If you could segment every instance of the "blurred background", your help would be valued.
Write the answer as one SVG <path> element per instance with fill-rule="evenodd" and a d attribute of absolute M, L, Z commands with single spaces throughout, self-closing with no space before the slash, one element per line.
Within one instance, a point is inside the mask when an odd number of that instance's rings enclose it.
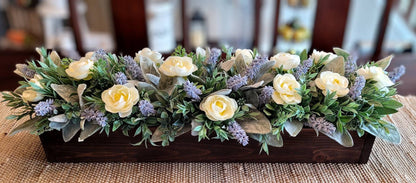
<path fill-rule="evenodd" d="M 416 13 L 416 0 L 257 0 L 61 0 L 0 0 L 0 68 L 1 90 L 11 90 L 15 88 L 19 79 L 13 72 L 15 64 L 39 57 L 33 48 L 42 46 L 56 50 L 63 56 L 77 59 L 86 52 L 101 49 L 126 55 L 131 55 L 145 47 L 168 54 L 179 44 L 188 49 L 209 46 L 213 47 L 230 46 L 237 48 L 257 48 L 261 54 L 270 56 L 278 52 L 293 50 L 297 51 L 314 49 L 331 52 L 332 47 L 341 47 L 358 55 L 360 64 L 370 60 L 377 60 L 390 54 L 396 55 L 389 69 L 402 65 L 407 66 L 407 73 L 402 77 L 403 83 L 398 88 L 401 95 L 416 94 Z"/>

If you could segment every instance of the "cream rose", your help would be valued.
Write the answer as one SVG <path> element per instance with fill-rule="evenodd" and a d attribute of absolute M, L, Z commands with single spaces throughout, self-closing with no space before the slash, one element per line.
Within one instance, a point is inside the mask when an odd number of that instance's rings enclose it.
<path fill-rule="evenodd" d="M 238 49 L 235 51 L 235 55 L 236 59 L 239 55 L 243 55 L 242 56 L 244 60 L 247 65 L 251 64 L 253 60 L 253 54 L 252 50 L 248 49 Z"/>
<path fill-rule="evenodd" d="M 327 64 L 328 63 L 337 57 L 337 55 L 335 55 L 335 54 L 322 51 L 319 51 L 313 50 L 313 52 L 311 56 L 311 58 L 315 61 L 313 62 L 318 63 L 320 59 L 326 57 L 328 55 L 329 55 L 328 59 L 323 62 L 323 64 Z"/>
<path fill-rule="evenodd" d="M 361 68 L 356 71 L 358 75 L 360 75 L 364 77 L 366 79 L 371 79 L 377 82 L 375 84 L 377 88 L 381 89 L 388 86 L 392 86 L 394 84 L 390 79 L 387 74 L 386 75 L 384 71 L 381 67 L 373 66 L 369 66 L 371 67 L 366 66 L 366 67 Z"/>
<path fill-rule="evenodd" d="M 207 97 L 200 105 L 201 110 L 205 112 L 206 115 L 210 120 L 215 121 L 223 121 L 231 118 L 235 115 L 234 114 L 238 107 L 237 102 L 233 99 L 229 97 L 222 95 L 214 95 Z"/>
<path fill-rule="evenodd" d="M 275 90 L 272 96 L 273 100 L 278 104 L 296 104 L 301 102 L 302 98 L 298 93 L 296 89 L 300 88 L 300 84 L 297 82 L 295 77 L 291 74 L 286 74 L 282 75 L 278 74 L 274 79 L 273 82 L 273 86 Z"/>
<path fill-rule="evenodd" d="M 196 50 L 196 54 L 198 58 L 202 57 L 206 57 L 206 52 L 203 48 L 199 47 L 197 47 Z"/>
<path fill-rule="evenodd" d="M 197 66 L 192 63 L 192 59 L 189 57 L 169 56 L 166 60 L 160 67 L 159 70 L 164 74 L 171 77 L 176 76 L 187 76 L 191 74 L 198 69 Z"/>
<path fill-rule="evenodd" d="M 283 53 L 279 53 L 270 58 L 271 61 L 275 61 L 275 66 L 274 64 L 273 68 L 279 68 L 281 67 L 286 71 L 290 69 L 295 68 L 300 64 L 300 58 L 298 55 L 294 55 L 287 53 L 281 52 Z"/>
<path fill-rule="evenodd" d="M 68 68 L 65 70 L 67 74 L 71 77 L 79 80 L 83 79 L 87 80 L 91 78 L 88 77 L 91 73 L 90 69 L 92 69 L 94 64 L 94 62 L 88 58 L 82 57 L 79 61 L 75 61 L 70 63 Z"/>
<path fill-rule="evenodd" d="M 112 87 L 106 90 L 101 94 L 101 98 L 105 104 L 105 109 L 109 112 L 114 113 L 118 113 L 120 117 L 124 118 L 130 115 L 132 111 L 132 107 L 139 101 L 139 94 L 137 89 L 131 84 L 128 84 L 124 85 L 115 85 Z"/>
<path fill-rule="evenodd" d="M 329 71 L 325 71 L 320 74 L 320 77 L 315 80 L 315 83 L 318 88 L 320 88 L 325 96 L 327 95 L 327 91 L 333 92 L 337 92 L 334 98 L 341 97 L 347 95 L 349 91 L 348 87 L 349 81 L 348 83 L 348 79 L 343 76 L 340 75 L 340 74 Z"/>
<path fill-rule="evenodd" d="M 137 53 L 136 54 L 135 61 L 138 62 L 140 61 L 140 57 L 146 57 L 153 61 L 156 65 L 160 66 L 163 62 L 162 58 L 162 54 L 158 52 L 152 50 L 148 48 L 143 48 L 142 50 Z"/>
<path fill-rule="evenodd" d="M 23 90 L 22 96 L 21 96 L 24 101 L 27 102 L 37 102 L 43 99 L 44 96 L 41 94 L 32 89 L 28 89 L 24 91 Z"/>

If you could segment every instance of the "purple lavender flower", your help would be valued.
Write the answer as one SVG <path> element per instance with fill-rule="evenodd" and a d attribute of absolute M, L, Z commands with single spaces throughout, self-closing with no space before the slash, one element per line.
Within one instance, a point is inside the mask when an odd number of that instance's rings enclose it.
<path fill-rule="evenodd" d="M 227 87 L 228 88 L 233 90 L 236 91 L 241 87 L 247 84 L 247 78 L 248 80 L 247 76 L 241 77 L 241 75 L 239 74 L 237 75 L 236 75 L 228 79 L 226 83 Z"/>
<path fill-rule="evenodd" d="M 365 86 L 366 81 L 364 77 L 363 76 L 359 76 L 357 77 L 356 77 L 354 82 L 351 87 L 349 93 L 350 97 L 355 100 L 356 99 L 358 99 L 361 95 L 362 90 Z"/>
<path fill-rule="evenodd" d="M 299 80 L 301 76 L 305 75 L 313 64 L 313 60 L 310 58 L 306 60 L 305 60 L 297 67 L 295 72 L 294 75 L 297 80 Z"/>
<path fill-rule="evenodd" d="M 210 51 L 210 53 L 209 57 L 206 62 L 207 64 L 212 65 L 216 65 L 217 62 L 219 57 L 221 54 L 222 53 L 220 49 L 216 48 L 212 48 Z"/>
<path fill-rule="evenodd" d="M 114 74 L 114 76 L 115 84 L 122 85 L 126 84 L 127 82 L 127 76 L 122 72 L 118 72 Z"/>
<path fill-rule="evenodd" d="M 194 100 L 195 101 L 200 101 L 200 99 L 199 95 L 203 94 L 202 93 L 202 91 L 195 86 L 194 83 L 193 83 L 188 80 L 183 84 L 184 90 L 186 92 L 186 96 Z"/>
<path fill-rule="evenodd" d="M 268 60 L 267 57 L 256 57 L 258 58 L 254 59 L 245 72 L 245 74 L 244 75 L 248 77 L 250 79 L 254 79 L 259 71 L 262 65 L 269 61 Z"/>
<path fill-rule="evenodd" d="M 357 61 L 358 57 L 354 55 L 353 56 L 349 56 L 345 63 L 345 76 L 348 77 L 352 74 L 356 72 L 357 68 Z"/>
<path fill-rule="evenodd" d="M 270 86 L 265 86 L 262 90 L 259 96 L 259 105 L 261 106 L 268 103 L 270 100 L 273 94 L 274 90 L 274 88 Z"/>
<path fill-rule="evenodd" d="M 155 112 L 154 107 L 148 100 L 141 100 L 139 103 L 139 108 L 141 113 L 145 116 L 150 116 L 156 114 L 156 110 Z"/>
<path fill-rule="evenodd" d="M 92 56 L 94 60 L 98 60 L 97 61 L 101 59 L 102 60 L 107 60 L 107 56 L 108 58 L 106 51 L 102 49 L 98 49 L 98 50 L 94 52 L 93 56 Z"/>
<path fill-rule="evenodd" d="M 399 80 L 401 76 L 405 74 L 406 69 L 404 65 L 401 65 L 401 66 L 394 68 L 395 69 L 391 72 L 389 72 L 389 77 L 393 83 L 394 83 Z"/>
<path fill-rule="evenodd" d="M 53 99 L 47 99 L 47 100 L 39 102 L 35 107 L 34 109 L 37 116 L 45 116 L 51 114 L 53 114 L 54 110 L 56 110 L 56 107 L 53 105 L 54 101 Z"/>
<path fill-rule="evenodd" d="M 123 59 L 126 66 L 126 68 L 127 74 L 129 78 L 135 80 L 144 81 L 144 77 L 143 77 L 141 69 L 134 59 L 130 56 L 124 56 Z"/>
<path fill-rule="evenodd" d="M 315 113 L 314 115 L 313 114 L 309 119 L 309 126 L 315 129 L 324 133 L 330 134 L 334 133 L 336 129 L 335 125 L 327 121 L 326 121 L 324 117 L 316 117 Z"/>
<path fill-rule="evenodd" d="M 227 129 L 231 134 L 238 142 L 244 146 L 246 146 L 248 144 L 249 138 L 246 133 L 239 124 L 235 121 L 232 122 L 232 123 L 227 126 Z"/>
<path fill-rule="evenodd" d="M 96 108 L 92 106 L 88 106 L 90 107 L 84 108 L 81 112 L 81 118 L 86 119 L 86 121 L 93 122 L 95 121 L 97 123 L 101 126 L 103 127 L 107 125 L 107 121 L 108 119 L 103 112 L 100 111 Z"/>

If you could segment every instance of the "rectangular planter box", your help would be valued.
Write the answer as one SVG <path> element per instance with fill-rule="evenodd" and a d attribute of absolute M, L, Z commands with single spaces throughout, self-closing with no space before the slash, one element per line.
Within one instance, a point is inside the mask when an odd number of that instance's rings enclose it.
<path fill-rule="evenodd" d="M 66 144 L 62 139 L 61 132 L 57 131 L 46 132 L 40 136 L 43 147 L 49 162 L 267 162 L 272 163 L 276 162 L 313 163 L 323 162 L 326 163 L 366 163 L 369 158 L 375 137 L 367 133 L 360 139 L 355 132 L 351 132 L 354 142 L 354 146 L 349 148 L 344 147 L 326 136 L 321 134 L 317 137 L 315 131 L 309 128 L 304 128 L 297 137 L 291 137 L 286 133 L 282 135 L 284 146 L 280 148 L 268 146 L 270 154 L 263 153 L 259 154 L 260 146 L 257 141 L 250 139 L 249 144 L 244 147 L 233 140 L 222 142 L 218 140 L 204 140 L 198 142 L 196 137 L 192 136 L 188 133 L 178 137 L 168 147 L 155 147 L 149 144 L 147 149 L 144 145 L 138 146 L 133 146 L 130 144 L 137 143 L 140 139 L 138 138 L 125 136 L 119 131 L 112 133 L 107 138 L 106 134 L 96 134 L 90 137 L 83 142 L 78 142 L 76 137 Z"/>

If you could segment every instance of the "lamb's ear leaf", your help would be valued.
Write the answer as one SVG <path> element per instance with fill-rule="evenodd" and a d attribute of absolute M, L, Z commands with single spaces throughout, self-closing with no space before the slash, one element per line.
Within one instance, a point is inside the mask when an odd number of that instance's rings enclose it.
<path fill-rule="evenodd" d="M 79 84 L 77 90 L 78 98 L 80 107 L 82 108 L 84 106 L 84 102 L 82 96 L 84 92 L 87 87 L 87 85 L 83 83 L 84 84 Z"/>
<path fill-rule="evenodd" d="M 296 137 L 303 128 L 303 123 L 296 120 L 291 120 L 293 121 L 286 121 L 284 125 L 285 130 L 289 133 L 290 136 L 295 137 Z"/>
<path fill-rule="evenodd" d="M 361 129 L 373 135 L 391 143 L 396 144 L 400 144 L 401 142 L 401 138 L 400 134 L 397 129 L 397 128 L 394 124 L 387 122 L 384 124 L 384 128 L 377 128 L 370 124 L 368 124 L 362 125 Z"/>
<path fill-rule="evenodd" d="M 223 62 L 220 64 L 221 69 L 225 70 L 223 71 L 228 71 L 232 68 L 235 63 L 235 60 L 234 59 L 230 59 L 230 60 Z"/>
<path fill-rule="evenodd" d="M 321 72 L 326 71 L 330 71 L 336 73 L 337 73 L 343 76 L 345 73 L 345 64 L 344 57 L 340 56 L 338 56 L 328 63 L 322 68 Z"/>
<path fill-rule="evenodd" d="M 35 123 L 42 119 L 42 117 L 36 117 L 26 121 L 19 125 L 11 131 L 8 135 L 11 136 L 16 134 L 22 131 L 27 131 L 31 132 L 35 130 L 36 130 L 36 128 Z"/>
<path fill-rule="evenodd" d="M 270 122 L 266 116 L 262 113 L 256 109 L 250 109 L 251 117 L 254 117 L 255 119 L 250 118 L 236 119 L 236 120 L 240 125 L 242 128 L 246 133 L 261 134 L 267 134 L 271 132 L 272 128 Z"/>
<path fill-rule="evenodd" d="M 71 140 L 77 133 L 80 129 L 80 125 L 77 123 L 75 123 L 71 121 L 62 129 L 62 135 L 64 142 L 67 142 Z"/>
<path fill-rule="evenodd" d="M 49 56 L 50 56 L 50 57 L 54 64 L 58 66 L 61 65 L 61 59 L 57 52 L 56 51 L 52 51 Z"/>
<path fill-rule="evenodd" d="M 382 59 L 381 59 L 375 63 L 376 66 L 380 67 L 384 70 L 386 70 L 390 64 L 393 57 L 393 55 L 390 55 L 386 57 Z"/>
<path fill-rule="evenodd" d="M 163 134 L 162 129 L 161 131 L 162 127 L 160 126 L 159 125 L 153 133 L 151 138 L 151 142 L 154 143 L 160 142 L 162 141 L 162 137 L 161 137 Z"/>
<path fill-rule="evenodd" d="M 147 57 L 140 56 L 139 58 L 140 60 L 140 65 L 142 72 L 142 73 L 146 80 L 147 80 L 147 78 L 146 74 L 152 74 L 156 76 L 160 76 L 160 74 L 154 62 Z"/>
<path fill-rule="evenodd" d="M 86 139 L 94 134 L 102 128 L 100 125 L 91 123 L 87 123 L 87 125 L 86 123 L 83 130 L 82 130 L 78 139 L 78 142 L 82 142 Z"/>
<path fill-rule="evenodd" d="M 197 127 L 200 128 L 201 128 L 202 124 L 203 123 L 197 122 L 194 120 L 192 120 L 191 125 L 191 130 L 192 128 L 191 135 L 194 136 L 198 136 L 199 133 L 200 132 L 195 130 Z"/>
<path fill-rule="evenodd" d="M 147 91 L 152 90 L 157 91 L 157 89 L 151 84 L 144 82 L 138 81 L 137 83 L 136 81 L 134 85 L 138 88 L 139 91 L 143 89 Z"/>
<path fill-rule="evenodd" d="M 329 133 L 325 133 L 321 131 L 321 133 L 325 134 L 325 135 L 339 143 L 341 145 L 345 147 L 353 147 L 354 145 L 353 139 L 348 131 L 344 129 L 342 133 L 337 130 L 334 132 L 330 134 Z"/>
<path fill-rule="evenodd" d="M 337 47 L 334 47 L 333 50 L 335 54 L 339 56 L 343 56 L 345 60 L 346 59 L 350 56 L 350 53 L 347 51 Z"/>
<path fill-rule="evenodd" d="M 60 96 L 67 102 L 74 104 L 79 101 L 79 99 L 76 93 L 77 93 L 77 89 L 74 86 L 70 85 L 63 85 L 51 84 L 51 88 L 56 92 L 57 92 L 59 96 Z"/>
<path fill-rule="evenodd" d="M 235 64 L 237 73 L 240 73 L 241 74 L 245 72 L 247 68 L 247 65 L 242 54 L 239 54 L 235 59 Z"/>
<path fill-rule="evenodd" d="M 156 86 L 158 86 L 160 81 L 160 77 L 156 76 L 152 74 L 146 74 L 146 76 L 147 80 L 154 84 Z"/>
<path fill-rule="evenodd" d="M 254 83 L 255 82 L 261 81 L 260 80 L 263 76 L 264 75 L 270 71 L 275 64 L 275 61 L 269 61 L 261 65 L 259 71 L 258 71 L 253 79 Z"/>

